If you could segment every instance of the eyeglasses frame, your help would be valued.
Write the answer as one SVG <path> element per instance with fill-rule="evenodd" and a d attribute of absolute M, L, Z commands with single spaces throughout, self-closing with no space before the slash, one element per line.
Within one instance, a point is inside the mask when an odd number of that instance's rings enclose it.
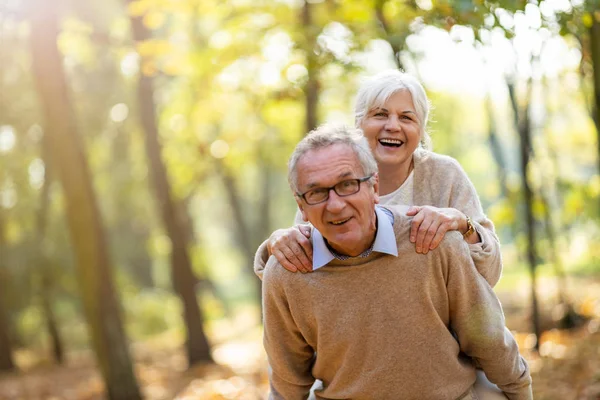
<path fill-rule="evenodd" d="M 372 175 L 361 178 L 346 179 L 341 181 L 330 187 L 319 187 L 310 189 L 304 193 L 300 193 L 296 192 L 296 195 L 302 199 L 308 205 L 315 205 L 320 204 L 326 202 L 329 198 L 329 194 L 332 189 L 339 197 L 345 197 L 353 195 L 360 192 L 361 183 L 366 182 L 374 176 L 372 173 Z M 358 181 L 358 190 L 354 193 L 342 195 L 338 193 L 334 188 L 341 183 L 342 183 L 347 181 Z M 327 197 L 323 200 L 316 203 L 310 203 L 306 200 L 305 195 L 312 191 L 318 189 L 327 189 Z"/>

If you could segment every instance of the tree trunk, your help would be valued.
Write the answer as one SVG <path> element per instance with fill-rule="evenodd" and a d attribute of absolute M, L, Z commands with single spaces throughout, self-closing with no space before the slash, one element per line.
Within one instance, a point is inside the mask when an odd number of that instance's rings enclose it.
<path fill-rule="evenodd" d="M 248 278 L 254 284 L 256 296 L 259 305 L 262 301 L 261 281 L 254 275 L 253 268 L 254 255 L 259 243 L 256 243 L 252 238 L 262 238 L 266 236 L 259 236 L 259 232 L 251 232 L 246 216 L 247 214 L 244 210 L 247 208 L 237 189 L 234 178 L 223 163 L 217 161 L 217 166 L 223 181 L 224 185 L 233 214 L 235 222 L 237 242 L 240 243 L 244 255 L 244 259 L 248 261 L 248 267 L 243 269 L 248 274 Z"/>
<path fill-rule="evenodd" d="M 596 127 L 597 137 L 597 149 L 598 171 L 600 174 L 600 23 L 593 17 L 593 23 L 590 29 L 590 39 L 591 53 L 593 68 L 594 95 L 593 114 L 593 119 Z"/>
<path fill-rule="evenodd" d="M 89 326 L 93 345 L 101 373 L 105 382 L 108 398 L 112 400 L 136 400 L 141 398 L 134 373 L 121 318 L 121 312 L 114 286 L 106 239 L 94 191 L 90 179 L 91 175 L 83 151 L 83 144 L 75 125 L 75 119 L 71 108 L 66 79 L 57 45 L 58 21 L 55 4 L 44 0 L 32 1 L 31 34 L 32 64 L 35 80 L 46 120 L 46 134 L 50 147 L 51 159 L 64 191 L 69 229 L 76 254 L 76 265 L 86 318 Z"/>
<path fill-rule="evenodd" d="M 130 174 L 132 161 L 130 157 L 131 136 L 118 127 L 116 136 L 111 143 L 113 161 L 111 167 L 114 202 L 117 206 L 116 211 L 116 226 L 111 230 L 114 234 L 112 243 L 128 243 L 128 249 L 120 249 L 124 256 L 127 270 L 141 289 L 148 289 L 155 287 L 151 266 L 153 261 L 144 247 L 150 235 L 148 226 L 144 224 L 137 227 L 134 218 L 136 205 L 128 200 L 126 196 L 131 196 L 132 179 Z"/>
<path fill-rule="evenodd" d="M 507 181 L 506 164 L 500 142 L 496 130 L 496 123 L 492 101 L 489 95 L 486 98 L 486 105 L 489 124 L 488 122 L 489 143 L 491 152 L 496 163 L 497 169 L 498 179 L 502 196 L 508 200 L 510 199 L 510 192 L 507 185 Z"/>
<path fill-rule="evenodd" d="M 404 38 L 400 35 L 392 35 L 389 24 L 384 14 L 383 9 L 387 1 L 385 0 L 376 0 L 374 5 L 375 7 L 375 14 L 381 28 L 384 34 L 384 38 L 383 39 L 387 41 L 392 49 L 394 56 L 394 61 L 398 69 L 404 71 L 404 67 L 400 58 L 400 53 L 404 46 Z"/>
<path fill-rule="evenodd" d="M 313 25 L 312 17 L 312 13 L 314 5 L 305 0 L 302 10 L 301 19 L 303 30 L 306 34 L 305 41 L 305 49 L 308 77 L 305 87 L 305 94 L 306 98 L 305 105 L 305 134 L 316 128 L 318 123 L 317 110 L 319 97 L 318 62 L 315 52 L 316 41 L 318 34 L 317 27 Z"/>
<path fill-rule="evenodd" d="M 9 325 L 5 305 L 6 289 L 9 283 L 6 269 L 4 252 L 6 251 L 5 247 L 4 232 L 4 222 L 2 209 L 0 209 L 0 372 L 7 371 L 11 371 L 15 369 L 15 365 L 12 354 L 12 345 L 9 332 Z"/>
<path fill-rule="evenodd" d="M 149 170 L 155 193 L 159 210 L 162 217 L 166 232 L 171 242 L 171 257 L 172 279 L 175 291 L 182 301 L 187 334 L 186 344 L 188 360 L 190 365 L 199 362 L 212 362 L 209 344 L 203 326 L 203 318 L 196 294 L 195 287 L 197 280 L 193 273 L 191 262 L 187 247 L 186 235 L 183 227 L 177 217 L 177 212 L 172 196 L 166 170 L 161 158 L 161 147 L 156 120 L 153 83 L 151 78 L 140 73 L 137 91 L 140 117 L 145 135 L 145 143 L 149 164 Z M 141 18 L 131 17 L 133 37 L 137 43 L 150 39 L 150 35 Z"/>
<path fill-rule="evenodd" d="M 64 352 L 61 338 L 52 304 L 52 300 L 54 289 L 54 281 L 47 260 L 43 244 L 46 232 L 51 181 L 52 181 L 49 148 L 49 144 L 46 135 L 42 140 L 42 158 L 45 168 L 43 186 L 41 191 L 40 202 L 36 223 L 37 227 L 37 243 L 38 253 L 36 257 L 37 261 L 41 270 L 40 283 L 40 291 L 43 311 L 47 330 L 52 346 L 52 351 L 55 361 L 59 364 L 63 364 L 64 360 Z"/>
<path fill-rule="evenodd" d="M 539 352 L 539 342 L 541 331 L 539 316 L 539 309 L 536 291 L 536 268 L 537 260 L 535 230 L 535 221 L 533 213 L 533 193 L 529 184 L 529 163 L 532 150 L 530 132 L 530 116 L 529 106 L 531 86 L 531 82 L 528 82 L 529 91 L 524 109 L 522 115 L 519 115 L 519 108 L 516 96 L 514 84 L 507 83 L 512 106 L 517 124 L 520 146 L 520 157 L 521 177 L 523 188 L 525 212 L 525 229 L 527 237 L 527 245 L 526 256 L 529 266 L 531 281 L 532 318 L 534 334 L 536 335 L 536 342 L 535 347 Z"/>

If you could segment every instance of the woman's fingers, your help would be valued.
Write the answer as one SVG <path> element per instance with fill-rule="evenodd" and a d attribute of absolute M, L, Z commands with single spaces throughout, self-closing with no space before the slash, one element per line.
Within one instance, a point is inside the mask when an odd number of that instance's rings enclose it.
<path fill-rule="evenodd" d="M 427 249 L 424 248 L 425 238 L 429 230 L 429 229 L 433 222 L 430 218 L 426 217 L 420 225 L 417 233 L 415 242 L 416 248 L 417 253 L 425 253 Z"/>
<path fill-rule="evenodd" d="M 419 207 L 413 207 L 405 214 L 408 216 L 415 215 L 411 223 L 410 240 L 413 243 L 415 243 L 417 239 L 417 235 L 420 227 L 425 217 L 425 213 L 420 211 Z M 409 214 L 412 210 L 416 213 Z"/>
<path fill-rule="evenodd" d="M 292 272 L 312 272 L 312 246 L 307 237 L 307 232 L 299 227 L 295 228 L 284 229 L 278 230 L 273 233 L 269 239 L 268 247 L 272 255 L 274 255 L 282 266 L 286 269 Z M 308 234 L 311 233 L 309 228 Z"/>
<path fill-rule="evenodd" d="M 407 215 L 412 212 L 417 211 L 413 219 L 411 226 L 410 240 L 415 244 L 416 252 L 426 254 L 430 250 L 436 249 L 443 239 L 447 231 L 458 229 L 454 214 L 454 209 L 442 209 L 430 206 L 424 206 L 422 207 L 412 207 L 407 213 Z"/>
<path fill-rule="evenodd" d="M 406 213 L 407 216 L 414 216 L 420 211 L 421 207 L 417 206 L 411 206 Z"/>

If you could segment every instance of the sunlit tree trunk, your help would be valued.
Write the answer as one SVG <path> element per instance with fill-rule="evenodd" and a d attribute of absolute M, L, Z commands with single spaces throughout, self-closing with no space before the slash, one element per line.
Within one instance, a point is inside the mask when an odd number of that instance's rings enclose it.
<path fill-rule="evenodd" d="M 232 209 L 235 223 L 235 231 L 237 242 L 241 244 L 242 253 L 244 258 L 248 263 L 248 267 L 243 269 L 248 276 L 249 281 L 255 286 L 255 292 L 258 303 L 261 304 L 261 282 L 254 274 L 252 267 L 255 253 L 258 246 L 257 239 L 262 239 L 269 234 L 260 232 L 251 229 L 246 217 L 248 214 L 246 210 L 247 206 L 244 200 L 241 196 L 237 188 L 235 180 L 228 168 L 221 162 L 217 162 L 217 167 L 221 176 L 231 209 Z"/>
<path fill-rule="evenodd" d="M 405 70 L 400 57 L 401 52 L 404 47 L 405 38 L 398 34 L 394 35 L 391 31 L 392 30 L 388 21 L 384 13 L 384 7 L 388 0 L 376 0 L 374 4 L 375 10 L 375 14 L 381 29 L 383 32 L 383 39 L 387 41 L 392 49 L 396 66 L 399 70 Z"/>
<path fill-rule="evenodd" d="M 10 371 L 15 369 L 12 353 L 12 345 L 9 332 L 9 324 L 7 316 L 7 310 L 5 304 L 6 293 L 9 282 L 6 270 L 5 257 L 6 248 L 4 236 L 4 222 L 2 209 L 0 209 L 0 371 Z"/>
<path fill-rule="evenodd" d="M 183 227 L 183 231 L 185 232 L 185 240 L 189 247 L 196 245 L 199 240 L 196 234 L 192 219 L 188 210 L 191 196 L 183 200 L 175 203 L 177 217 Z M 196 287 L 203 293 L 211 293 L 215 299 L 219 300 L 226 315 L 231 316 L 231 309 L 224 294 L 205 273 L 198 276 L 196 276 Z M 201 270 L 201 271 L 206 272 L 205 264 Z"/>
<path fill-rule="evenodd" d="M 514 84 L 507 83 L 512 107 L 515 115 L 515 121 L 519 135 L 520 151 L 520 163 L 521 177 L 524 199 L 525 218 L 524 220 L 527 239 L 526 258 L 529 265 L 531 284 L 532 320 L 534 333 L 536 336 L 536 343 L 535 348 L 539 351 L 539 341 L 541 333 L 541 328 L 539 318 L 539 309 L 536 291 L 536 272 L 537 260 L 535 230 L 535 221 L 533 213 L 533 193 L 529 181 L 529 163 L 532 150 L 530 132 L 531 127 L 530 120 L 530 106 L 531 82 L 528 82 L 528 92 L 523 112 L 520 111 L 516 96 Z"/>
<path fill-rule="evenodd" d="M 597 139 L 597 149 L 598 171 L 600 174 L 600 24 L 594 16 L 593 23 L 590 29 L 590 36 L 591 52 L 593 68 L 594 96 L 594 103 L 592 107 L 593 113 L 593 119 L 596 127 Z"/>
<path fill-rule="evenodd" d="M 308 75 L 304 90 L 306 98 L 305 103 L 305 133 L 309 132 L 317 126 L 318 122 L 317 110 L 319 98 L 319 79 L 318 81 L 319 67 L 317 57 L 315 53 L 315 48 L 319 31 L 318 27 L 313 24 L 313 11 L 314 5 L 305 0 L 302 10 L 301 19 L 302 26 L 305 33 L 305 49 Z"/>
<path fill-rule="evenodd" d="M 559 313 L 557 316 L 553 310 L 553 319 L 558 320 L 559 327 L 563 329 L 569 329 L 574 327 L 582 320 L 580 315 L 575 311 L 568 297 L 567 286 L 567 279 L 562 258 L 559 249 L 559 239 L 557 235 L 557 226 L 559 226 L 558 231 L 560 231 L 559 220 L 555 215 L 560 215 L 561 208 L 559 204 L 556 187 L 556 183 L 559 177 L 556 175 L 560 169 L 556 156 L 556 152 L 548 140 L 544 140 L 548 151 L 548 155 L 554 168 L 545 168 L 541 171 L 542 180 L 542 184 L 539 191 L 539 197 L 543 205 L 544 217 L 544 224 L 546 235 L 548 239 L 551 259 L 553 264 L 555 277 L 557 281 L 557 292 L 558 304 L 556 309 Z M 546 115 L 551 111 L 546 100 L 544 103 L 546 107 Z M 541 88 L 545 91 L 547 87 L 547 81 Z M 541 98 L 549 99 L 549 96 L 542 94 Z M 550 210 L 557 210 L 555 213 Z"/>
<path fill-rule="evenodd" d="M 39 285 L 43 312 L 47 331 L 52 345 L 52 352 L 57 363 L 62 364 L 64 360 L 64 353 L 63 346 L 52 301 L 54 291 L 55 283 L 48 264 L 43 244 L 46 233 L 50 195 L 50 187 L 52 181 L 48 139 L 45 136 L 42 141 L 42 158 L 45 164 L 43 185 L 41 190 L 40 201 L 40 206 L 38 210 L 36 225 L 37 225 L 37 241 L 38 253 L 37 258 L 41 272 Z"/>
<path fill-rule="evenodd" d="M 173 200 L 165 166 L 162 161 L 154 101 L 154 91 L 152 78 L 140 73 L 137 92 L 140 118 L 145 136 L 145 143 L 149 164 L 149 170 L 158 206 L 166 232 L 171 242 L 171 266 L 173 286 L 183 305 L 187 337 L 186 346 L 189 365 L 199 362 L 212 362 L 208 340 L 204 331 L 202 311 L 199 306 L 195 288 L 197 279 L 194 275 L 187 246 L 186 235 L 184 228 L 177 217 L 177 211 Z M 131 17 L 132 30 L 134 39 L 137 43 L 150 39 L 150 35 L 141 18 L 137 17 Z"/>
<path fill-rule="evenodd" d="M 114 229 L 116 240 L 126 240 L 130 247 L 125 251 L 127 270 L 141 288 L 154 288 L 154 283 L 151 266 L 152 262 L 145 245 L 150 235 L 149 229 L 146 224 L 135 224 L 135 204 L 127 201 L 127 196 L 131 195 L 129 188 L 132 184 L 131 174 L 132 162 L 130 157 L 131 137 L 119 127 L 115 138 L 112 143 L 112 154 L 113 162 L 111 166 L 114 184 L 112 193 L 114 197 L 113 201 L 117 204 L 116 211 L 117 224 Z"/>
<path fill-rule="evenodd" d="M 496 131 L 496 121 L 491 97 L 488 95 L 486 98 L 486 106 L 488 117 L 488 138 L 491 152 L 496 163 L 498 180 L 501 194 L 505 199 L 509 200 L 511 196 L 507 184 L 507 180 L 506 163 L 502 149 L 502 147 Z"/>
<path fill-rule="evenodd" d="M 58 20 L 55 3 L 43 0 L 32 0 L 31 38 L 32 52 L 32 64 L 35 80 L 46 120 L 46 135 L 50 145 L 51 161 L 64 190 L 68 223 L 76 258 L 76 265 L 84 308 L 98 364 L 106 386 L 107 397 L 112 400 L 136 400 L 141 398 L 134 373 L 121 318 L 121 312 L 114 286 L 106 239 L 94 191 L 91 183 L 89 167 L 84 155 L 83 144 L 75 125 L 75 119 L 71 108 L 66 79 L 57 45 L 58 29 Z"/>

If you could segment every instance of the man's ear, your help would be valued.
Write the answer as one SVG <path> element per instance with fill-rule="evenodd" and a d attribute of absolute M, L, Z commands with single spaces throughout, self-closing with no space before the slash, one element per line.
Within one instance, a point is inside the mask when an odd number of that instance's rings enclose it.
<path fill-rule="evenodd" d="M 303 205 L 302 200 L 298 195 L 295 195 L 294 197 L 298 206 L 299 211 L 300 210 L 302 217 L 304 221 L 308 222 L 307 216 L 304 209 Z"/>
<path fill-rule="evenodd" d="M 373 183 L 374 199 L 374 203 L 377 204 L 378 204 L 380 200 L 379 197 L 379 177 L 378 173 L 375 173 L 373 176 Z"/>

